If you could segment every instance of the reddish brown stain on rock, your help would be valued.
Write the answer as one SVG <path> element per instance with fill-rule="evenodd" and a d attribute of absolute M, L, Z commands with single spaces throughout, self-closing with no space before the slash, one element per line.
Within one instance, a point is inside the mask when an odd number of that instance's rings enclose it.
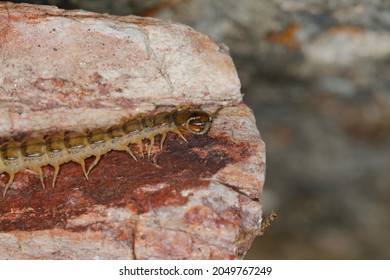
<path fill-rule="evenodd" d="M 0 227 L 1 231 L 49 229 L 55 227 L 63 227 L 68 219 L 76 217 L 88 211 L 89 207 L 97 205 L 118 206 L 132 205 L 140 214 L 152 209 L 172 205 L 183 205 L 188 201 L 188 197 L 184 197 L 178 194 L 183 190 L 201 186 L 208 187 L 207 179 L 230 163 L 242 158 L 246 151 L 245 146 L 230 142 L 223 138 L 211 138 L 207 136 L 198 136 L 186 135 L 190 143 L 184 142 L 176 136 L 171 134 L 167 138 L 163 150 L 155 152 L 154 159 L 140 158 L 137 163 L 127 153 L 114 151 L 105 155 L 90 175 L 90 181 L 86 180 L 79 165 L 72 162 L 62 165 L 60 171 L 55 188 L 47 187 L 44 191 L 41 187 L 38 175 L 30 171 L 25 171 L 16 175 L 15 183 L 4 198 L 0 198 Z M 43 168 L 46 186 L 50 186 L 53 174 L 53 169 L 47 165 Z M 87 166 L 92 162 L 93 158 L 86 160 Z M 2 183 L 6 184 L 6 177 L 3 176 Z M 203 151 L 200 157 L 199 150 Z"/>
<path fill-rule="evenodd" d="M 221 228 L 219 227 L 223 226 L 227 226 L 238 227 L 240 223 L 240 213 L 238 209 L 231 208 L 226 210 L 222 212 L 215 212 L 215 210 L 207 206 L 201 205 L 199 206 L 195 206 L 191 208 L 185 213 L 184 217 L 185 223 L 192 225 L 196 225 L 203 224 L 209 227 Z"/>
<path fill-rule="evenodd" d="M 195 224 L 193 225 L 201 224 L 202 222 L 210 220 L 215 218 L 216 214 L 212 209 L 206 206 L 196 206 L 191 208 L 185 213 L 184 218 L 186 223 L 189 224 Z"/>

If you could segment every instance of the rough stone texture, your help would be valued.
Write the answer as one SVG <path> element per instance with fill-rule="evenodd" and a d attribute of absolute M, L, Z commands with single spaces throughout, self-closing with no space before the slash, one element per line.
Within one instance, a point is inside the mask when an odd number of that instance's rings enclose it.
<path fill-rule="evenodd" d="M 10 4 L 1 4 L 1 55 L 0 96 L 1 100 L 0 113 L 3 117 L 0 122 L 0 136 L 22 131 L 53 129 L 60 122 L 69 127 L 104 126 L 118 120 L 121 116 L 140 111 L 152 110 L 157 105 L 177 105 L 177 102 L 203 104 L 240 98 L 240 84 L 232 61 L 225 48 L 217 45 L 207 37 L 183 25 L 165 22 L 160 20 L 129 17 L 116 18 L 79 11 L 71 12 L 45 7 L 20 6 L 16 9 Z"/>
<path fill-rule="evenodd" d="M 86 181 L 79 166 L 73 162 L 62 165 L 55 189 L 41 189 L 38 174 L 29 170 L 18 173 L 6 197 L 0 199 L 0 258 L 76 259 L 229 259 L 242 258 L 250 246 L 260 225 L 262 211 L 259 201 L 264 181 L 265 163 L 265 151 L 251 111 L 243 104 L 224 108 L 214 122 L 210 132 L 203 136 L 186 135 L 188 143 L 170 133 L 161 152 L 155 145 L 150 159 L 143 158 L 136 162 L 125 153 L 111 152 L 105 155 Z M 215 44 L 211 39 L 185 26 L 156 19 L 132 17 L 116 17 L 79 11 L 66 11 L 51 7 L 0 3 L 0 107 L 0 136 L 29 135 L 49 130 L 101 127 L 117 123 L 122 116 L 151 112 L 158 106 L 172 107 L 182 104 L 198 104 L 211 111 L 222 104 L 241 100 L 240 85 L 234 66 L 225 46 Z M 52 177 L 53 169 L 44 166 L 44 175 L 47 185 Z M 3 186 L 8 178 L 3 174 L 0 178 Z"/>

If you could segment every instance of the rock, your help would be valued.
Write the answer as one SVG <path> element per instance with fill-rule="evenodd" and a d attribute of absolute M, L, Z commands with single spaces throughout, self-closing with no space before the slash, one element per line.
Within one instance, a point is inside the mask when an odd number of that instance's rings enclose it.
<path fill-rule="evenodd" d="M 150 18 L 109 16 L 82 11 L 65 11 L 53 7 L 22 4 L 0 3 L 0 9 L 0 99 L 0 135 L 5 143 L 8 136 L 19 140 L 50 131 L 81 130 L 100 127 L 105 128 L 120 122 L 121 118 L 141 114 L 151 114 L 184 105 L 198 106 L 209 113 L 225 105 L 214 120 L 210 131 L 205 135 L 185 134 L 188 144 L 175 134 L 169 133 L 162 150 L 158 149 L 162 137 L 158 136 L 150 158 L 144 157 L 135 161 L 126 152 L 112 151 L 105 154 L 86 180 L 79 165 L 72 162 L 62 164 L 55 188 L 42 189 L 38 174 L 30 169 L 17 174 L 6 196 L 0 199 L 0 259 L 241 259 L 249 248 L 259 229 L 262 212 L 259 200 L 263 188 L 265 168 L 265 148 L 255 124 L 255 120 L 250 109 L 241 103 L 240 82 L 226 47 L 215 43 L 209 38 L 184 25 Z M 43 172 L 45 184 L 50 185 L 54 169 L 45 165 Z M 9 179 L 4 172 L 0 178 L 3 187 Z M 88 167 L 94 159 L 88 158 L 85 163 Z"/>
<path fill-rule="evenodd" d="M 193 0 L 180 2 L 174 7 L 160 10 L 154 15 L 190 25 L 201 32 L 229 45 L 242 85 L 245 102 L 253 109 L 259 126 L 267 144 L 267 151 L 271 159 L 267 163 L 267 186 L 262 195 L 264 213 L 274 210 L 279 214 L 278 220 L 266 231 L 265 235 L 255 241 L 245 258 L 254 259 L 390 259 L 390 246 L 386 246 L 390 235 L 389 216 L 390 164 L 390 58 L 390 0 L 371 1 L 349 0 L 342 1 L 302 0 L 281 1 L 251 0 Z M 80 5 L 83 1 L 71 1 Z"/>

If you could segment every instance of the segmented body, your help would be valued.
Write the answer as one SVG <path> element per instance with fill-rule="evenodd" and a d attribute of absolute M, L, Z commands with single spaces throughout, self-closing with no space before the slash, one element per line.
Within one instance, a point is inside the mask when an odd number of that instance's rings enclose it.
<path fill-rule="evenodd" d="M 147 152 L 149 157 L 156 135 L 161 134 L 161 150 L 167 133 L 172 132 L 177 134 L 185 141 L 187 141 L 181 132 L 187 132 L 195 134 L 206 134 L 210 128 L 212 120 L 217 114 L 221 108 L 210 115 L 203 111 L 188 108 L 175 110 L 168 112 L 163 112 L 153 115 L 124 120 L 120 124 L 114 125 L 106 129 L 100 128 L 91 129 L 85 132 L 80 132 L 68 131 L 60 136 L 50 133 L 41 138 L 29 138 L 21 142 L 11 140 L 6 142 L 0 146 L 0 174 L 5 172 L 9 174 L 9 180 L 5 187 L 3 197 L 14 180 L 15 174 L 25 169 L 31 169 L 38 172 L 43 188 L 45 187 L 42 171 L 42 166 L 49 165 L 54 168 L 54 174 L 52 184 L 54 188 L 60 166 L 64 163 L 71 161 L 79 163 L 87 180 L 89 174 L 99 161 L 102 156 L 111 150 L 126 151 L 136 160 L 138 160 L 128 145 L 134 145 L 138 146 L 139 152 L 142 157 L 144 156 L 143 147 L 143 140 L 147 139 L 150 141 Z M 92 156 L 96 158 L 86 171 L 84 160 Z"/>

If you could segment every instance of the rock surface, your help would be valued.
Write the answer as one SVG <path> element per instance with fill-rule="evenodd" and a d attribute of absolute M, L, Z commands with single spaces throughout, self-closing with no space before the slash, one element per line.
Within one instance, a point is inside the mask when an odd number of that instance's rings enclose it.
<path fill-rule="evenodd" d="M 18 173 L 6 197 L 0 199 L 0 258 L 17 259 L 227 259 L 242 258 L 250 246 L 260 226 L 262 210 L 258 200 L 262 192 L 265 168 L 265 149 L 256 126 L 252 112 L 241 102 L 240 85 L 236 71 L 226 48 L 186 26 L 149 18 L 108 16 L 81 11 L 65 11 L 52 7 L 0 3 L 0 65 L 0 114 L 0 136 L 27 137 L 32 134 L 54 130 L 77 129 L 104 127 L 117 123 L 121 118 L 140 113 L 152 113 L 157 108 L 172 108 L 184 104 L 195 104 L 210 112 L 222 105 L 233 104 L 221 110 L 207 135 L 186 135 L 188 144 L 175 135 L 169 134 L 162 150 L 158 149 L 159 137 L 150 157 L 135 161 L 124 152 L 108 152 L 91 173 L 89 182 L 85 179 L 78 163 L 67 163 L 62 165 L 55 188 L 42 190 L 37 172 L 28 170 Z M 54 175 L 51 167 L 43 167 L 44 178 L 47 183 Z M 0 178 L 3 186 L 8 180 L 4 173 Z M 88 166 L 93 159 L 87 159 Z"/>
<path fill-rule="evenodd" d="M 0 113 L 3 117 L 0 121 L 0 137 L 15 132 L 38 130 L 58 129 L 58 122 L 71 128 L 103 126 L 115 122 L 122 116 L 134 113 L 153 110 L 157 105 L 176 105 L 180 103 L 194 103 L 198 104 L 217 103 L 223 100 L 240 99 L 240 84 L 230 56 L 226 54 L 225 47 L 217 45 L 207 37 L 186 26 L 150 18 L 128 17 L 113 17 L 81 11 L 65 11 L 53 7 L 21 5 L 3 3 L 0 7 L 1 14 L 0 47 L 0 59 L 2 67 L 0 74 Z"/>
<path fill-rule="evenodd" d="M 245 101 L 254 111 L 258 126 L 267 145 L 267 186 L 262 194 L 264 214 L 275 210 L 279 217 L 261 238 L 257 238 L 245 258 L 260 259 L 390 259 L 390 246 L 386 246 L 390 235 L 390 225 L 388 215 L 390 211 L 390 155 L 390 82 L 390 0 L 367 1 L 355 0 L 332 1 L 314 0 L 307 1 L 297 0 L 185 0 L 123 0 L 119 1 L 103 0 L 86 1 L 80 0 L 44 0 L 67 9 L 83 9 L 103 13 L 149 15 L 183 23 L 228 45 L 240 78 Z M 38 3 L 43 0 L 22 0 Z"/>

